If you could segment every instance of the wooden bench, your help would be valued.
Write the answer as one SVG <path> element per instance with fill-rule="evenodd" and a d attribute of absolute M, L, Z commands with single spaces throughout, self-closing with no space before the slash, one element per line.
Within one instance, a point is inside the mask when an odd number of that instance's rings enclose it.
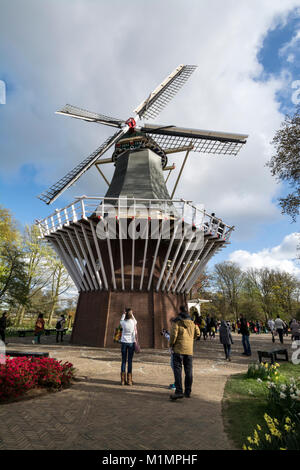
<path fill-rule="evenodd" d="M 34 352 L 10 351 L 6 351 L 5 355 L 12 357 L 49 357 L 49 353 L 45 352 Z"/>
<path fill-rule="evenodd" d="M 32 333 L 30 334 L 34 333 L 34 330 L 19 330 L 18 332 L 18 336 L 21 337 L 25 337 L 26 335 L 26 333 Z"/>
<path fill-rule="evenodd" d="M 45 329 L 44 331 L 47 336 L 51 334 L 51 333 L 55 333 L 58 331 L 55 329 Z M 63 331 L 64 336 L 65 335 L 67 331 L 67 329 L 66 327 Z"/>
<path fill-rule="evenodd" d="M 281 355 L 285 356 L 285 360 L 288 361 L 288 353 L 287 349 L 273 349 L 269 351 L 257 351 L 259 358 L 259 360 L 260 364 L 262 362 L 262 358 L 269 358 L 271 359 L 271 363 L 273 364 L 278 360 L 277 356 L 280 355 Z"/>
<path fill-rule="evenodd" d="M 35 330 L 19 330 L 18 332 L 18 336 L 21 337 L 25 337 L 27 333 L 34 334 Z M 51 329 L 47 328 L 49 329 L 44 329 L 44 332 L 46 336 L 48 336 L 52 333 L 56 333 L 56 329 Z M 63 332 L 65 335 L 67 331 L 66 327 L 63 331 Z"/>

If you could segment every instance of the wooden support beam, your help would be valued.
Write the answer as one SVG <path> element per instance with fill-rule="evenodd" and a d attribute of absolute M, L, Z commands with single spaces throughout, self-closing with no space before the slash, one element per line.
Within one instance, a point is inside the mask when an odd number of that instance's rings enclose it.
<path fill-rule="evenodd" d="M 95 163 L 95 165 L 100 174 L 101 175 L 108 186 L 110 185 L 109 181 L 107 179 L 100 168 L 99 169 L 98 163 Z"/>
<path fill-rule="evenodd" d="M 173 197 L 177 188 L 177 186 L 179 182 L 181 176 L 186 162 L 189 154 L 191 150 L 191 147 L 186 153 L 185 157 L 183 162 L 178 176 L 173 190 L 171 195 L 171 199 L 173 199 Z"/>

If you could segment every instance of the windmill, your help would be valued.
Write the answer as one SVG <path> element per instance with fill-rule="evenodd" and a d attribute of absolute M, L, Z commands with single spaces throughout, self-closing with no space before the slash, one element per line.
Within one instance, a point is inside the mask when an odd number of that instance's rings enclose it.
<path fill-rule="evenodd" d="M 248 135 L 185 128 L 168 125 L 144 123 L 150 119 L 155 119 L 190 77 L 197 66 L 180 64 L 134 111 L 136 115 L 125 120 L 92 112 L 70 105 L 64 107 L 57 113 L 67 116 L 116 128 L 116 132 L 91 154 L 56 183 L 38 197 L 49 205 L 53 202 L 88 170 L 95 165 L 108 185 L 108 190 L 104 197 L 94 196 L 83 196 L 38 223 L 42 236 L 48 240 L 64 263 L 80 294 L 72 336 L 73 343 L 101 346 L 113 346 L 113 330 L 118 324 L 120 314 L 128 305 L 134 309 L 141 325 L 140 340 L 143 347 L 162 347 L 161 331 L 167 324 L 170 317 L 175 315 L 180 305 L 184 304 L 196 281 L 211 257 L 228 243 L 233 228 L 225 224 L 222 220 L 187 201 L 173 198 L 184 167 L 190 152 L 236 155 L 247 140 Z M 168 166 L 168 155 L 177 152 L 186 152 L 173 190 L 170 196 L 166 183 L 175 166 Z M 99 166 L 112 162 L 116 167 L 110 184 Z M 114 145 L 114 150 L 110 158 L 104 159 L 103 155 Z M 164 171 L 168 171 L 168 177 L 164 179 Z"/>

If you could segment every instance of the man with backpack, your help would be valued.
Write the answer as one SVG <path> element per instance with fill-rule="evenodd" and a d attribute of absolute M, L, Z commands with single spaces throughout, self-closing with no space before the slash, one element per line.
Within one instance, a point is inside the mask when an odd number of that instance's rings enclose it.
<path fill-rule="evenodd" d="M 169 344 L 173 351 L 173 359 L 175 382 L 176 389 L 175 394 L 170 396 L 173 401 L 184 397 L 189 398 L 191 393 L 193 378 L 193 348 L 194 340 L 200 337 L 200 332 L 198 327 L 186 311 L 185 307 L 181 305 L 179 315 L 173 322 L 170 337 Z M 185 390 L 183 395 L 182 380 L 182 365 L 184 366 L 185 376 Z"/>
<path fill-rule="evenodd" d="M 56 341 L 58 344 L 59 340 L 59 334 L 61 337 L 61 342 L 63 342 L 63 338 L 64 330 L 65 320 L 66 322 L 64 315 L 62 314 L 60 318 L 58 320 L 56 324 Z"/>

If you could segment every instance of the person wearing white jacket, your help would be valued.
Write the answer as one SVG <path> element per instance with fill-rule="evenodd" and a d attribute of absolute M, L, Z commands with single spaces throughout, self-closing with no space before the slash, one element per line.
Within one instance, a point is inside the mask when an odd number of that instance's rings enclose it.
<path fill-rule="evenodd" d="M 121 368 L 121 385 L 132 385 L 132 363 L 135 347 L 136 332 L 136 328 L 137 322 L 134 316 L 131 308 L 126 308 L 125 312 L 122 316 L 120 321 L 121 329 L 122 327 L 121 346 L 122 361 Z M 126 379 L 126 361 L 127 363 L 127 382 Z"/>

